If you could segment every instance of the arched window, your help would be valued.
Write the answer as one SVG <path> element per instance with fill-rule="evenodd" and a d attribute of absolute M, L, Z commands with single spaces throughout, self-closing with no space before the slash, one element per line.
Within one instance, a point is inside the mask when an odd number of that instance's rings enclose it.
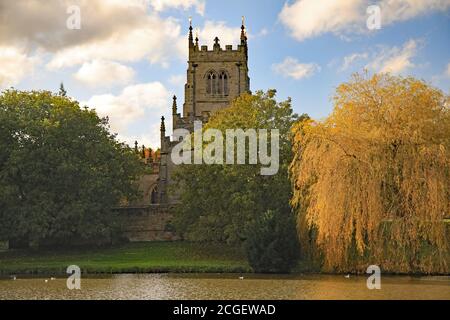
<path fill-rule="evenodd" d="M 228 76 L 226 72 L 224 71 L 222 71 L 219 76 L 219 84 L 218 93 L 224 95 L 228 95 Z"/>
<path fill-rule="evenodd" d="M 158 201 L 158 190 L 157 185 L 155 185 L 152 190 L 151 193 L 151 200 L 150 198 L 151 204 L 156 204 Z"/>
<path fill-rule="evenodd" d="M 218 85 L 217 84 L 217 76 L 215 72 L 211 71 L 209 72 L 208 73 L 206 79 L 207 83 L 206 84 L 206 90 L 208 94 L 216 94 Z"/>
<path fill-rule="evenodd" d="M 218 74 L 214 71 L 209 71 L 206 75 L 205 77 L 206 81 L 206 90 L 207 94 L 216 95 L 228 95 L 229 93 L 229 82 L 228 84 L 229 77 L 226 71 L 222 71 Z"/>

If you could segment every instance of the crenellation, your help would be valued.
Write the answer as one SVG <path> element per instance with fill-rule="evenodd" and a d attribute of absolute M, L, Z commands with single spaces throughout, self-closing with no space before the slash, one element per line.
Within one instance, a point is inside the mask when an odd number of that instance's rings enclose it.
<path fill-rule="evenodd" d="M 186 129 L 192 133 L 194 129 L 194 121 L 198 120 L 206 123 L 213 113 L 229 106 L 232 100 L 244 93 L 250 92 L 250 80 L 248 74 L 248 57 L 247 38 L 244 25 L 241 26 L 240 44 L 234 49 L 232 45 L 227 45 L 222 49 L 219 38 L 215 37 L 213 49 L 208 51 L 208 45 L 199 45 L 198 35 L 194 39 L 192 33 L 193 28 L 190 23 L 189 32 L 189 57 L 186 78 L 186 83 L 184 87 L 185 99 L 182 113 L 177 113 L 176 96 L 172 106 L 173 130 L 180 129 Z M 161 154 L 158 190 L 160 203 L 173 203 L 177 198 L 177 192 L 173 193 L 169 196 L 167 191 L 172 183 L 171 175 L 176 168 L 170 157 L 171 150 L 178 142 L 165 136 L 164 118 L 162 119 L 161 130 Z"/>
<path fill-rule="evenodd" d="M 240 54 L 245 53 L 245 47 L 241 45 L 237 45 L 234 50 L 233 45 L 227 45 L 225 46 L 225 50 L 221 48 L 219 49 L 221 50 L 209 50 L 207 45 L 202 45 L 199 50 L 195 48 L 190 52 L 189 56 L 191 61 L 198 55 L 204 53 L 212 54 L 216 54 L 220 53 L 221 54 L 225 54 L 225 55 L 229 53 L 236 54 Z M 245 54 L 242 56 L 245 57 Z"/>

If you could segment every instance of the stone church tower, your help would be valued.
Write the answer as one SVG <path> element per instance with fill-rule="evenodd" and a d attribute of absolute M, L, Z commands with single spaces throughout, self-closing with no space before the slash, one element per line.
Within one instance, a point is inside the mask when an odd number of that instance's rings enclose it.
<path fill-rule="evenodd" d="M 219 37 L 215 37 L 212 51 L 205 45 L 200 46 L 198 37 L 193 38 L 192 29 L 192 24 L 190 24 L 188 41 L 189 53 L 187 76 L 185 87 L 185 98 L 182 113 L 178 113 L 177 98 L 173 97 L 172 113 L 173 129 L 183 128 L 193 132 L 194 121 L 207 122 L 211 114 L 230 105 L 231 101 L 243 93 L 250 92 L 250 80 L 248 74 L 248 53 L 247 38 L 243 18 L 242 20 L 240 43 L 235 50 L 230 44 L 222 48 Z M 170 183 L 170 178 L 175 166 L 171 161 L 170 156 L 172 148 L 177 143 L 165 135 L 165 118 L 161 117 L 161 154 L 157 196 L 158 202 L 162 204 L 172 203 L 174 199 L 169 195 L 168 190 Z"/>

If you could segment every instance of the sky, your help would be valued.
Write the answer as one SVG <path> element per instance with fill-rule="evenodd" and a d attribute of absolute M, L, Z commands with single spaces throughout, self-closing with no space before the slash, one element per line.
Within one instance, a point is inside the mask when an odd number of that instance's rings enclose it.
<path fill-rule="evenodd" d="M 109 116 L 111 129 L 120 139 L 132 145 L 136 141 L 154 148 L 159 146 L 159 128 L 161 115 L 166 117 L 166 128 L 171 128 L 171 115 L 172 96 L 177 94 L 180 110 L 184 97 L 184 84 L 186 80 L 188 45 L 187 36 L 190 16 L 201 43 L 211 46 L 216 35 L 223 47 L 227 44 L 238 45 L 240 35 L 241 17 L 245 16 L 249 48 L 249 70 L 251 91 L 276 89 L 279 101 L 291 97 L 294 110 L 297 114 L 306 113 L 317 120 L 325 117 L 333 110 L 332 97 L 339 83 L 349 81 L 352 73 L 366 70 L 371 73 L 385 72 L 422 79 L 449 94 L 450 85 L 450 0 L 289 0 L 100 0 L 0 0 L 0 90 L 13 87 L 20 90 L 46 90 L 57 91 L 62 81 L 69 96 L 94 109 L 102 116 Z"/>

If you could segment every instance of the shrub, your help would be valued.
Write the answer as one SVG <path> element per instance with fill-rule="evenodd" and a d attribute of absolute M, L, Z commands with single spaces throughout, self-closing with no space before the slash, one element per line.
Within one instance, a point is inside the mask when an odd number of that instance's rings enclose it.
<path fill-rule="evenodd" d="M 280 272 L 284 273 L 289 272 L 296 263 L 299 256 L 299 247 L 294 217 L 290 213 L 268 210 L 255 221 L 253 226 L 250 230 L 246 243 L 246 250 L 249 263 L 255 272 L 272 273 Z"/>

